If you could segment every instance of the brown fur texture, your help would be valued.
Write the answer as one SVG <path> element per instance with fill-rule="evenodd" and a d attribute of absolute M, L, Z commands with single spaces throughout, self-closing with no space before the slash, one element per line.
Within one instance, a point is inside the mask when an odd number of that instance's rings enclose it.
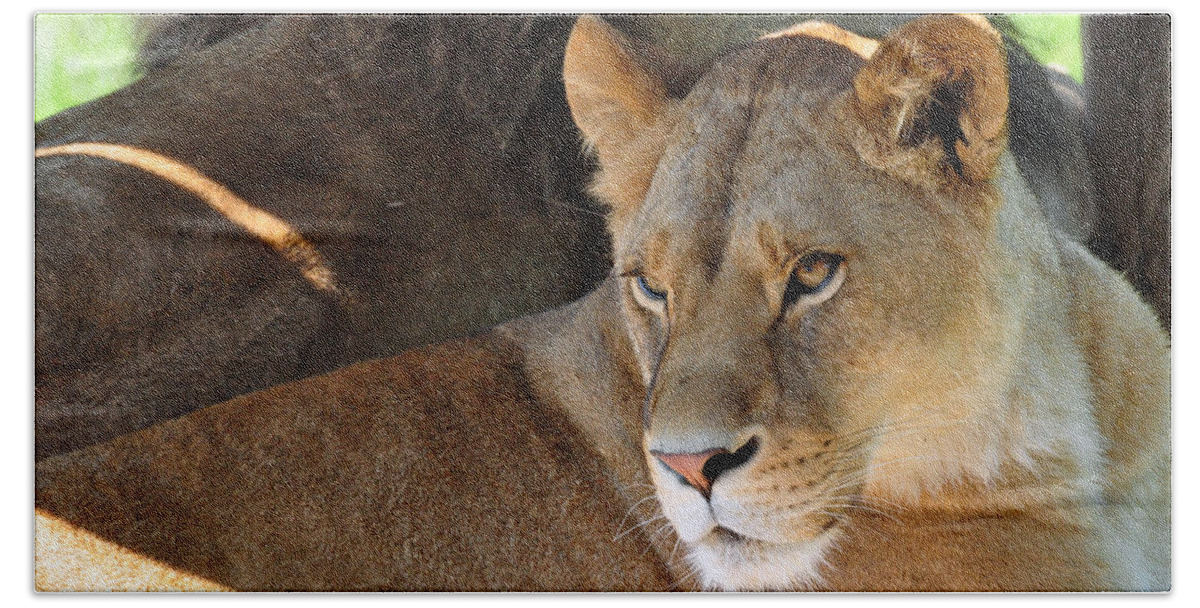
<path fill-rule="evenodd" d="M 479 589 L 1160 590 L 1170 588 L 1169 345 L 1153 314 L 1116 273 L 1053 229 L 1003 146 L 1004 104 L 967 95 L 952 109 L 964 142 L 944 122 L 921 138 L 894 141 L 891 154 L 921 154 L 922 184 L 861 152 L 855 141 L 880 115 L 859 111 L 899 74 L 825 36 L 789 35 L 765 39 L 717 63 L 681 102 L 638 98 L 663 92 L 622 34 L 590 17 L 572 32 L 564 76 L 573 113 L 603 163 L 596 192 L 634 191 L 611 198 L 615 270 L 592 294 L 560 309 L 508 323 L 482 336 L 433 346 L 241 397 L 118 439 L 38 463 L 37 508 L 143 555 L 234 589 Z M 975 73 L 975 91 L 999 91 L 995 34 L 976 18 L 938 17 L 911 25 L 879 48 L 919 49 L 939 27 L 958 34 L 937 56 L 956 73 Z M 726 464 L 681 475 L 655 455 L 711 452 Z M 626 106 L 651 128 L 610 138 Z M 698 473 L 709 483 L 705 494 L 683 480 Z M 647 175 L 645 184 L 613 182 L 627 175 Z M 569 56 L 582 49 L 596 52 L 580 63 Z"/>
<path fill-rule="evenodd" d="M 521 369 L 522 351 L 509 341 L 491 336 L 409 352 L 400 358 L 370 362 L 210 407 L 184 418 L 39 464 L 37 501 L 39 508 L 149 557 L 239 590 L 612 590 L 661 589 L 670 584 L 655 555 L 646 553 L 641 533 L 613 540 L 628 503 L 599 457 L 561 411 L 534 400 Z"/>

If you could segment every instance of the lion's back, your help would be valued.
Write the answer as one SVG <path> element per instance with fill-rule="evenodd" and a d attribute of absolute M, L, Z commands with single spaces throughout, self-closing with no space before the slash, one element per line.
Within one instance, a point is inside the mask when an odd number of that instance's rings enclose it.
<path fill-rule="evenodd" d="M 149 557 L 237 589 L 580 590 L 665 588 L 666 574 L 636 534 L 614 542 L 625 502 L 602 471 L 600 460 L 562 414 L 536 401 L 527 390 L 518 347 L 491 335 L 421 349 L 396 358 L 377 360 L 227 402 L 114 441 L 42 462 L 37 473 L 37 507 Z"/>

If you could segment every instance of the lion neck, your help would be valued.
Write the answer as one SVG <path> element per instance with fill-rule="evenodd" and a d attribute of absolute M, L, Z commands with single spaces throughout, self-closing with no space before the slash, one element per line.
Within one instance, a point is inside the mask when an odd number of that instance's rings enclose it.
<path fill-rule="evenodd" d="M 643 463 L 642 452 L 642 409 L 645 390 L 617 302 L 618 286 L 610 279 L 576 302 L 547 312 L 507 323 L 497 329 L 523 346 L 526 358 L 526 369 L 532 388 L 542 403 L 561 409 L 587 439 L 597 454 L 604 458 L 619 491 L 624 495 L 628 514 L 614 526 L 614 536 L 640 534 L 681 581 L 691 569 L 676 549 L 676 538 L 671 528 L 660 521 L 662 515 Z"/>
<path fill-rule="evenodd" d="M 877 451 L 874 465 L 900 461 L 866 487 L 868 494 L 911 507 L 942 511 L 986 513 L 1016 509 L 1048 508 L 1058 510 L 1065 504 L 1089 504 L 1099 493 L 1103 438 L 1094 422 L 1092 393 L 1084 353 L 1069 332 L 1073 293 L 1065 281 L 1060 251 L 1064 237 L 1052 228 L 1039 203 L 1022 179 L 1010 154 L 1003 154 L 995 183 L 1002 198 L 987 255 L 994 261 L 981 300 L 987 302 L 986 322 L 963 335 L 980 344 L 990 342 L 986 357 L 978 357 L 976 382 L 952 406 L 941 408 L 947 432 L 917 432 Z"/>

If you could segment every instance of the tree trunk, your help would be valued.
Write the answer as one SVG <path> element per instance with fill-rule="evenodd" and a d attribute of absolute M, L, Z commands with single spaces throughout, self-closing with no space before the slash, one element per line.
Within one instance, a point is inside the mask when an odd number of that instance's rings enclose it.
<path fill-rule="evenodd" d="M 1087 106 L 1091 121 L 1087 146 L 1096 197 L 1097 219 L 1089 245 L 1103 259 L 1124 274 L 1158 314 L 1169 332 L 1171 321 L 1171 25 L 1169 14 L 1149 15 L 1084 15 L 1082 28 Z"/>

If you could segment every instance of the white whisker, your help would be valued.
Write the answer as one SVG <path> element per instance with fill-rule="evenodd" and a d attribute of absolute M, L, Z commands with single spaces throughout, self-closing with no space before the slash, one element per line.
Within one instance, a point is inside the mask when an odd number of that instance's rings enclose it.
<path fill-rule="evenodd" d="M 857 509 L 872 513 L 874 513 L 887 518 L 896 523 L 900 523 L 899 519 L 884 511 L 876 508 L 850 502 L 843 503 L 839 502 L 832 502 L 830 503 L 824 503 L 823 506 L 827 507 L 849 509 Z"/>
<path fill-rule="evenodd" d="M 648 551 L 654 547 L 655 542 L 655 538 L 665 531 L 669 533 L 673 528 L 669 522 L 664 524 L 648 535 L 646 548 L 643 550 L 642 555 L 645 555 Z"/>
<path fill-rule="evenodd" d="M 625 523 L 633 513 L 638 506 L 656 497 L 652 494 L 633 503 L 617 526 L 619 531 L 623 527 Z M 617 540 L 633 529 L 634 529 L 640 526 L 634 526 L 634 527 L 619 533 L 614 537 L 614 541 Z"/>
<path fill-rule="evenodd" d="M 667 519 L 664 515 L 660 514 L 641 522 L 623 531 L 614 537 L 613 540 L 616 541 L 634 531 L 642 528 L 651 523 Z"/>

